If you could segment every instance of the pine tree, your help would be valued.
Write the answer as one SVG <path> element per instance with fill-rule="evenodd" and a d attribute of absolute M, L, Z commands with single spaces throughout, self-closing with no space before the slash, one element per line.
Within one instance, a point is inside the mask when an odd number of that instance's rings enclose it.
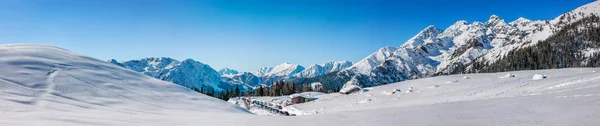
<path fill-rule="evenodd" d="M 241 96 L 241 92 L 238 85 L 237 87 L 236 85 L 234 96 L 237 97 Z"/>

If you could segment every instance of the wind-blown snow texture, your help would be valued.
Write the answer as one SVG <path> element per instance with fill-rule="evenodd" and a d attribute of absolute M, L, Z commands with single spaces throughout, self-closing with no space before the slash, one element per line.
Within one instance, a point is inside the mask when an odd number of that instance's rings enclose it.
<path fill-rule="evenodd" d="M 6 126 L 11 125 L 61 125 L 65 124 L 78 125 L 107 125 L 118 124 L 122 125 L 133 124 L 175 125 L 185 123 L 163 120 L 166 122 L 160 121 L 164 117 L 175 116 L 190 117 L 196 115 L 220 115 L 225 113 L 236 115 L 247 115 L 243 109 L 229 104 L 223 101 L 197 93 L 187 88 L 178 85 L 163 81 L 89 57 L 67 51 L 59 48 L 40 45 L 0 45 L 0 85 L 0 125 Z M 195 116 L 201 119 L 206 117 Z M 148 120 L 157 120 L 152 122 Z"/>

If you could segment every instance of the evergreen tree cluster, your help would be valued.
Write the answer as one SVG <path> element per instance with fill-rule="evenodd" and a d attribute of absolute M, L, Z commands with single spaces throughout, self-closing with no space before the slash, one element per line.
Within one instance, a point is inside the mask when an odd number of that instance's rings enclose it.
<path fill-rule="evenodd" d="M 230 99 L 230 98 L 237 97 L 245 95 L 244 94 L 239 87 L 240 86 L 236 86 L 234 89 L 230 89 L 216 93 L 213 88 L 205 88 L 209 90 L 205 90 L 204 86 L 199 89 L 197 88 L 192 88 L 192 90 L 193 90 L 200 93 L 210 96 L 218 98 L 226 101 Z"/>
<path fill-rule="evenodd" d="M 309 92 L 313 91 L 312 87 L 307 83 L 300 85 L 296 85 L 294 82 L 290 81 L 286 82 L 282 81 L 279 81 L 274 83 L 268 87 L 263 85 L 259 86 L 250 93 L 253 96 L 282 96 L 294 94 L 296 93 Z M 324 84 L 322 90 L 318 90 L 318 92 L 329 93 L 328 89 Z"/>
<path fill-rule="evenodd" d="M 221 99 L 226 101 L 231 98 L 245 96 L 282 96 L 305 92 L 309 92 L 314 91 L 308 83 L 301 85 L 296 85 L 293 81 L 286 82 L 282 81 L 278 81 L 269 86 L 261 85 L 257 86 L 254 90 L 244 91 L 238 86 L 232 89 L 228 89 L 220 92 L 215 92 L 215 90 L 209 87 L 205 88 L 204 87 L 200 88 L 192 88 L 194 91 L 210 96 Z M 332 90 L 328 90 L 327 86 L 325 84 L 320 90 L 314 90 L 318 92 L 328 93 L 331 91 L 338 92 L 341 88 L 333 88 Z"/>

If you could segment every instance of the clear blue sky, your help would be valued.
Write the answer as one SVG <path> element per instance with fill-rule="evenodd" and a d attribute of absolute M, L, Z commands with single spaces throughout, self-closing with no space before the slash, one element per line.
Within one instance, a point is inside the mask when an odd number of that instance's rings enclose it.
<path fill-rule="evenodd" d="M 399 46 L 428 25 L 435 25 L 443 30 L 458 20 L 477 21 L 487 21 L 490 15 L 495 14 L 509 22 L 521 16 L 533 20 L 546 20 L 594 0 L 509 0 L 499 1 L 477 0 L 399 0 L 395 1 L 375 0 L 335 0 L 331 1 L 321 0 L 0 0 L 0 43 L 34 43 L 52 45 L 105 60 L 114 58 L 121 61 L 151 57 L 172 57 L 180 60 L 191 58 L 210 65 L 216 69 L 227 67 L 244 71 L 252 71 L 264 66 L 271 66 L 286 62 L 307 66 L 334 60 L 347 60 L 356 62 L 384 46 Z"/>

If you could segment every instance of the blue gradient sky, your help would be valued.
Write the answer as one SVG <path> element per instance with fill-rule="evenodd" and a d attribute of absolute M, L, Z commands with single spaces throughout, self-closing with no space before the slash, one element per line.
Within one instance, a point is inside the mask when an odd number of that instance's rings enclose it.
<path fill-rule="evenodd" d="M 191 58 L 210 65 L 216 69 L 227 67 L 244 71 L 253 71 L 264 66 L 271 66 L 286 62 L 307 66 L 333 60 L 347 60 L 356 62 L 384 46 L 399 46 L 428 25 L 435 25 L 443 30 L 458 20 L 477 21 L 487 21 L 490 15 L 495 14 L 509 22 L 520 17 L 536 20 L 547 20 L 594 0 L 511 0 L 497 1 L 475 0 L 422 0 L 404 1 L 366 0 L 334 0 L 330 1 L 316 0 L 141 0 L 0 0 L 0 43 L 34 43 L 52 45 L 105 60 L 113 58 L 120 61 L 150 57 L 172 57 L 180 60 Z"/>

